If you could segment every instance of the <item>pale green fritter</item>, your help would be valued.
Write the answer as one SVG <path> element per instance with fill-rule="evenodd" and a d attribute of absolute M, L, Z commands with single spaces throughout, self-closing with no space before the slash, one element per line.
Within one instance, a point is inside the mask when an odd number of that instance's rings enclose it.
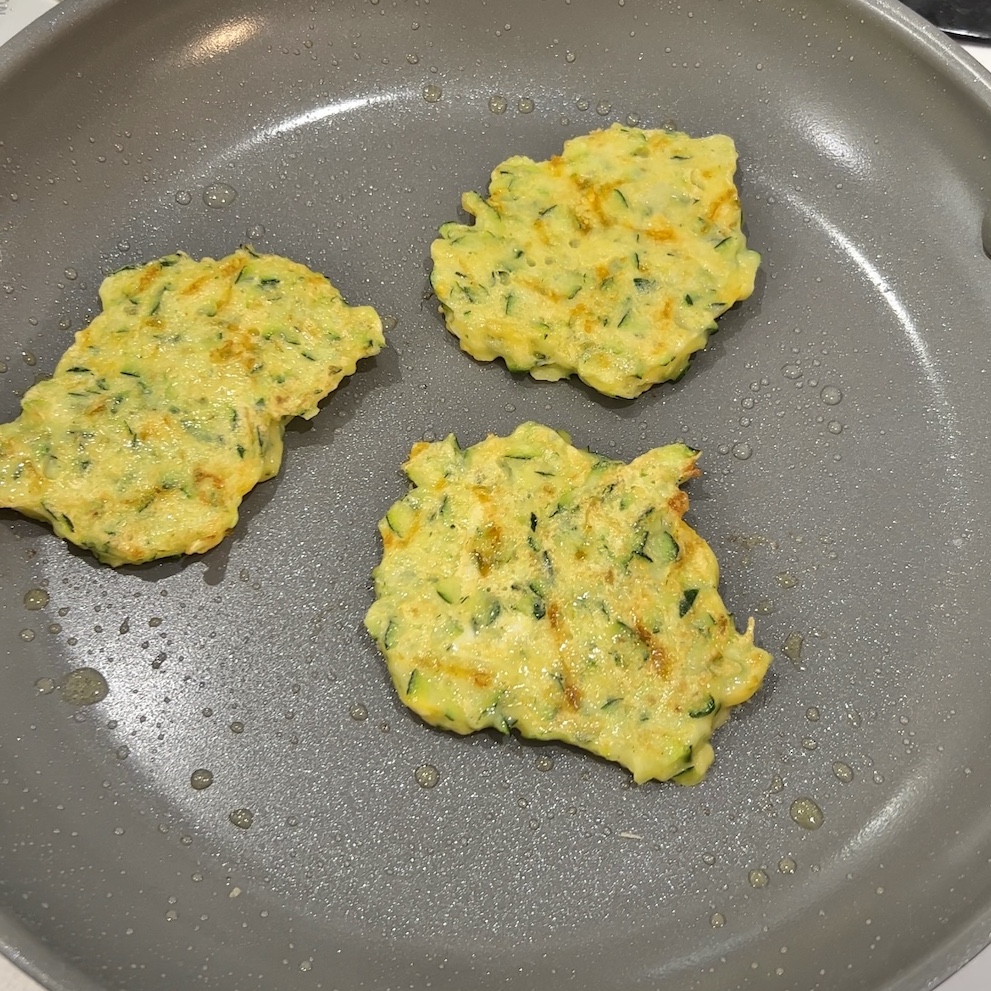
<path fill-rule="evenodd" d="M 224 259 L 195 261 L 182 252 L 112 274 L 100 287 L 102 311 L 76 338 L 59 362 L 52 377 L 33 386 L 23 397 L 21 416 L 0 427 L 0 505 L 50 523 L 59 536 L 93 552 L 101 561 L 115 565 L 207 551 L 225 537 L 237 523 L 240 500 L 258 482 L 276 475 L 282 461 L 284 424 L 294 416 L 315 417 L 319 401 L 355 370 L 358 359 L 378 353 L 384 343 L 380 319 L 371 307 L 350 307 L 325 277 L 291 260 L 242 248 Z"/>
<path fill-rule="evenodd" d="M 759 687 L 771 657 L 753 644 L 753 620 L 738 634 L 718 592 L 718 564 L 708 545 L 682 519 L 689 501 L 679 485 L 696 474 L 696 452 L 680 444 L 652 450 L 626 465 L 573 447 L 564 435 L 535 423 L 525 423 L 507 437 L 492 436 L 465 450 L 453 438 L 415 445 L 405 469 L 413 488 L 392 506 L 379 526 L 385 552 L 374 573 L 376 600 L 366 615 L 366 627 L 382 651 L 399 697 L 428 723 L 463 734 L 489 727 L 534 738 L 564 740 L 628 767 L 636 780 L 700 781 L 713 759 L 712 731 Z"/>
<path fill-rule="evenodd" d="M 554 380 L 574 374 L 606 395 L 633 398 L 657 383 L 679 377 L 716 326 L 716 318 L 736 302 L 751 296 L 760 256 L 747 248 L 734 176 L 738 156 L 732 139 L 721 134 L 697 139 L 682 133 L 615 126 L 569 140 L 560 155 L 539 163 L 522 156 L 511 157 L 493 170 L 487 200 L 470 191 L 462 196 L 462 207 L 474 217 L 474 224 L 446 223 L 432 246 L 432 280 L 447 326 L 467 353 L 484 362 L 501 356 L 512 371 L 528 371 L 535 379 Z"/>

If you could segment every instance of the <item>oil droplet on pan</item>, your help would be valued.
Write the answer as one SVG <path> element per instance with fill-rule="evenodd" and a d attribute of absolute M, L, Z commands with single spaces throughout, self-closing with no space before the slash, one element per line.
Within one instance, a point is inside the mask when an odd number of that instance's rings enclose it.
<path fill-rule="evenodd" d="M 505 113 L 508 107 L 508 102 L 506 98 L 498 94 L 490 96 L 488 103 L 489 109 L 493 114 L 500 115 Z"/>
<path fill-rule="evenodd" d="M 549 771 L 553 769 L 554 765 L 554 760 L 550 755 L 542 754 L 537 756 L 535 763 L 536 769 L 542 771 Z"/>
<path fill-rule="evenodd" d="M 750 444 L 746 442 L 738 442 L 732 448 L 732 455 L 739 460 L 747 460 L 753 455 L 753 450 Z"/>
<path fill-rule="evenodd" d="M 365 721 L 368 717 L 368 711 L 366 705 L 359 703 L 357 703 L 351 707 L 350 712 L 351 718 L 356 721 Z"/>
<path fill-rule="evenodd" d="M 785 640 L 782 646 L 782 652 L 794 665 L 799 665 L 801 660 L 801 655 L 804 642 L 804 638 L 800 633 L 794 632 L 789 635 Z"/>
<path fill-rule="evenodd" d="M 417 768 L 414 773 L 414 777 L 417 783 L 424 788 L 433 788 L 440 782 L 440 775 L 438 770 L 434 765 L 426 764 Z"/>
<path fill-rule="evenodd" d="M 203 201 L 210 208 L 218 209 L 226 207 L 232 204 L 235 200 L 237 196 L 236 190 L 232 187 L 224 183 L 214 183 L 205 188 L 202 195 Z"/>
<path fill-rule="evenodd" d="M 55 689 L 55 683 L 53 679 L 44 677 L 36 680 L 34 684 L 37 691 L 41 694 L 49 694 Z"/>
<path fill-rule="evenodd" d="M 765 888 L 769 882 L 768 874 L 762 869 L 756 869 L 749 872 L 748 879 L 751 886 L 756 889 Z"/>
<path fill-rule="evenodd" d="M 433 103 L 439 102 L 443 96 L 443 92 L 441 87 L 435 84 L 427 84 L 422 89 L 422 97 L 426 102 Z"/>
<path fill-rule="evenodd" d="M 248 829 L 252 826 L 254 814 L 252 810 L 245 808 L 239 808 L 232 811 L 229 816 L 229 821 L 235 826 L 241 829 Z"/>
<path fill-rule="evenodd" d="M 820 392 L 820 397 L 825 405 L 837 405 L 842 401 L 843 395 L 841 390 L 835 386 L 824 386 Z"/>
<path fill-rule="evenodd" d="M 710 924 L 712 928 L 720 928 L 726 925 L 726 921 L 725 917 L 722 913 L 716 912 L 710 916 Z"/>
<path fill-rule="evenodd" d="M 72 671 L 64 677 L 60 687 L 60 693 L 62 700 L 70 704 L 82 706 L 95 704 L 103 700 L 109 692 L 109 686 L 102 674 L 93 668 L 87 667 L 82 667 Z"/>
<path fill-rule="evenodd" d="M 833 763 L 832 768 L 834 776 L 843 783 L 850 783 L 854 778 L 854 773 L 852 768 L 848 764 L 838 761 Z"/>
<path fill-rule="evenodd" d="M 175 202 L 181 205 L 187 205 L 191 203 L 192 199 L 192 195 L 187 191 L 181 190 L 175 193 Z"/>
<path fill-rule="evenodd" d="M 522 97 L 517 104 L 517 110 L 522 114 L 527 114 L 532 113 L 535 108 L 535 103 L 530 97 Z"/>
<path fill-rule="evenodd" d="M 193 789 L 198 790 L 203 790 L 211 786 L 214 780 L 213 772 L 208 769 L 202 768 L 193 771 L 190 777 L 190 784 Z"/>
<path fill-rule="evenodd" d="M 800 797 L 793 802 L 790 808 L 790 815 L 793 821 L 804 829 L 813 830 L 820 828 L 824 821 L 824 815 L 822 809 L 811 799 L 807 797 Z"/>
<path fill-rule="evenodd" d="M 793 858 L 786 856 L 781 859 L 778 864 L 778 869 L 781 874 L 795 874 L 797 867 L 797 863 Z"/>

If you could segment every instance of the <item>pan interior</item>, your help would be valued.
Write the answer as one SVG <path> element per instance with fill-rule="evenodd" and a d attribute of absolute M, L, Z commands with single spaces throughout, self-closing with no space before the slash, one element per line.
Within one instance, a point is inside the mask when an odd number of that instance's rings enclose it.
<path fill-rule="evenodd" d="M 58 988 L 497 988 L 512 980 L 546 988 L 806 989 L 910 989 L 941 978 L 986 942 L 991 901 L 987 692 L 988 426 L 990 263 L 980 247 L 991 140 L 988 88 L 952 66 L 936 40 L 892 7 L 836 2 L 689 4 L 578 0 L 291 2 L 64 2 L 56 30 L 37 25 L 0 73 L 0 105 L 31 111 L 5 116 L 0 142 L 0 414 L 12 419 L 20 396 L 93 314 L 102 273 L 176 250 L 219 257 L 245 241 L 324 271 L 352 303 L 371 303 L 385 316 L 390 346 L 328 400 L 316 421 L 289 427 L 283 473 L 248 496 L 235 535 L 203 558 L 111 571 L 56 541 L 43 527 L 5 512 L 0 529 L 3 718 L 0 722 L 0 894 L 8 949 Z M 375 522 L 405 489 L 398 469 L 413 442 L 454 432 L 465 445 L 531 418 L 568 431 L 576 443 L 624 459 L 677 439 L 703 450 L 689 518 L 721 558 L 723 596 L 739 619 L 756 614 L 759 642 L 777 656 L 764 688 L 716 736 L 717 763 L 700 787 L 633 786 L 623 770 L 566 747 L 482 734 L 465 739 L 427 728 L 399 704 L 361 623 L 379 550 Z M 461 355 L 428 297 L 428 244 L 466 189 L 484 190 L 491 166 L 515 152 L 544 159 L 570 137 L 617 120 L 735 137 L 748 239 L 765 257 L 754 296 L 731 312 L 683 379 L 632 402 L 605 401 L 579 385 L 538 383 Z M 95 705 L 73 706 L 62 697 L 68 673 L 94 668 L 110 689 Z"/>

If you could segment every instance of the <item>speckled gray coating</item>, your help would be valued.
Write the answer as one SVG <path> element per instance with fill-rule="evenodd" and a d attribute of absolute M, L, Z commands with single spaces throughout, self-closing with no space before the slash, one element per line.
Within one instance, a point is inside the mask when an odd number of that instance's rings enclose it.
<path fill-rule="evenodd" d="M 14 417 L 18 397 L 93 312 L 101 272 L 175 250 L 220 256 L 245 239 L 325 271 L 349 298 L 397 319 L 387 349 L 330 398 L 315 422 L 290 428 L 283 474 L 249 495 L 235 536 L 203 558 L 111 572 L 12 513 L 1 517 L 0 932 L 7 953 L 59 991 L 488 989 L 742 991 L 911 991 L 931 987 L 986 943 L 991 924 L 989 694 L 991 263 L 980 245 L 991 177 L 991 91 L 987 78 L 896 4 L 833 1 L 676 3 L 653 0 L 419 0 L 67 1 L 5 51 L 0 87 L 0 416 Z M 778 656 L 764 689 L 719 734 L 716 765 L 700 787 L 632 786 L 623 770 L 567 748 L 482 735 L 464 740 L 426 727 L 399 704 L 361 623 L 379 550 L 375 522 L 405 487 L 398 468 L 414 440 L 455 430 L 465 444 L 528 418 L 569 430 L 576 442 L 624 458 L 680 438 L 703 450 L 690 518 L 721 557 L 724 597 L 738 616 L 757 613 L 759 641 Z M 748 237 L 765 258 L 756 294 L 730 313 L 683 380 L 630 403 L 602 400 L 578 385 L 538 383 L 462 356 L 426 296 L 428 244 L 465 189 L 483 189 L 491 165 L 516 152 L 543 159 L 571 136 L 626 117 L 736 138 Z M 84 665 L 107 678 L 107 698 L 76 709 L 53 686 Z M 802 829 L 788 811 L 804 797 L 823 809 L 821 828 Z M 414 776 L 426 764 L 440 772 L 432 789 Z M 49 603 L 29 610 L 23 597 L 41 587 Z M 196 769 L 214 772 L 209 788 L 190 787 Z"/>

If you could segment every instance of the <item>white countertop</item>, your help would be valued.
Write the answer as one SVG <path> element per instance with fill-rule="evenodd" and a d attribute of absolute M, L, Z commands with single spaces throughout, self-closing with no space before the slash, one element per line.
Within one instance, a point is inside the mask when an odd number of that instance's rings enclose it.
<path fill-rule="evenodd" d="M 57 0 L 0 0 L 0 45 L 42 13 L 54 6 Z M 991 946 L 973 961 L 939 987 L 939 991 L 987 991 L 991 986 Z M 44 991 L 40 986 L 4 959 L 0 957 L 0 991 Z M 991 46 L 969 46 L 963 46 L 987 68 L 991 70 Z"/>

